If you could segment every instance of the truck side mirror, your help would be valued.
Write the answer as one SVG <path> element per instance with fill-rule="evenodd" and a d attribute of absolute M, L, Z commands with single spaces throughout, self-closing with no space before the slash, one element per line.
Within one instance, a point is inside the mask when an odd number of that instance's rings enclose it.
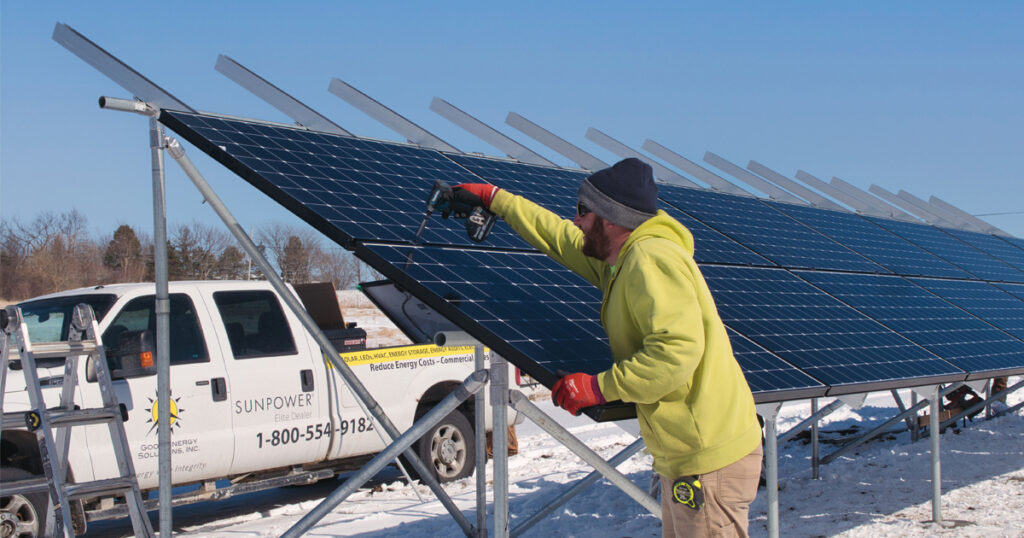
<path fill-rule="evenodd" d="M 154 375 L 157 371 L 155 360 L 155 346 L 152 330 L 139 330 L 137 331 L 125 331 L 119 335 L 119 345 L 115 355 L 108 357 L 108 362 L 111 366 L 111 379 L 119 379 Z"/>

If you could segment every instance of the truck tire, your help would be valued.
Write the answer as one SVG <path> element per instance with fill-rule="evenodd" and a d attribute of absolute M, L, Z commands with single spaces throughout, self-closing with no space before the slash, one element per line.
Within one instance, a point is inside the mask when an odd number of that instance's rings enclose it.
<path fill-rule="evenodd" d="M 425 465 L 432 471 L 439 482 L 450 482 L 472 475 L 475 463 L 475 440 L 474 431 L 468 419 L 460 411 L 453 411 L 424 435 L 417 443 L 417 453 Z"/>
<path fill-rule="evenodd" d="M 48 496 L 47 492 L 43 491 L 38 493 L 9 495 L 0 496 L 0 537 L 25 538 L 42 536 L 44 530 Z M 7 483 L 11 481 L 26 479 L 35 476 L 23 469 L 11 467 L 2 467 L 0 471 L 0 482 Z"/>

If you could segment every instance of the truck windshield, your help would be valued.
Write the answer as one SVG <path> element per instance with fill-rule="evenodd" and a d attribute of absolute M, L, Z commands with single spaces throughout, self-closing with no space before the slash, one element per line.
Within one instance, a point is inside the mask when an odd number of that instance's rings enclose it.
<path fill-rule="evenodd" d="M 87 294 L 85 295 L 58 297 L 24 302 L 17 305 L 21 310 L 29 335 L 33 342 L 50 342 L 67 340 L 74 307 L 82 302 L 91 306 L 98 320 L 102 320 L 116 300 L 116 295 L 110 294 Z"/>

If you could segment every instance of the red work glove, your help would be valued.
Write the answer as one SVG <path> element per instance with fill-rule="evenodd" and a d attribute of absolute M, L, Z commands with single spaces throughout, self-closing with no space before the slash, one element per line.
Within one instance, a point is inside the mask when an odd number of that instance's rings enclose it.
<path fill-rule="evenodd" d="M 454 186 L 452 190 L 455 199 L 471 206 L 471 207 L 482 206 L 488 209 L 495 195 L 500 189 L 494 185 L 478 183 L 465 183 Z"/>
<path fill-rule="evenodd" d="M 552 398 L 555 404 L 565 409 L 577 417 L 582 408 L 589 407 L 606 403 L 606 400 L 601 393 L 596 376 L 578 372 L 568 375 L 557 381 L 552 390 Z"/>

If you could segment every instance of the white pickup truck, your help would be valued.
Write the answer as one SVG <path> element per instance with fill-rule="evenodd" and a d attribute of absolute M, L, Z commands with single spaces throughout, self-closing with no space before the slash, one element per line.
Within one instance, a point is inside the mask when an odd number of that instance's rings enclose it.
<path fill-rule="evenodd" d="M 384 448 L 383 434 L 361 407 L 314 340 L 267 282 L 206 281 L 170 283 L 170 345 L 172 481 L 176 488 L 175 505 L 287 485 L 311 483 L 358 467 Z M 343 321 L 330 285 L 328 302 L 312 288 L 299 293 L 307 308 L 397 428 L 404 431 L 473 372 L 473 347 L 442 348 L 427 344 L 365 350 L 365 331 Z M 119 284 L 72 290 L 28 300 L 19 305 L 33 342 L 66 339 L 73 306 L 85 302 L 94 308 L 108 358 L 115 370 L 122 333 L 155 332 L 154 284 Z M 158 486 L 157 391 L 155 367 L 116 370 L 113 383 L 118 401 L 127 408 L 126 431 L 142 495 Z M 25 430 L 23 420 L 13 420 L 30 407 L 16 351 L 7 378 L 0 456 L 0 477 L 6 482 L 42 474 L 35 435 Z M 414 445 L 423 462 L 444 482 L 471 475 L 474 465 L 472 398 Z M 73 483 L 116 476 L 116 463 L 106 425 L 73 427 L 69 460 Z M 4 521 L 39 522 L 45 515 L 46 493 L 6 496 L 0 490 L 0 527 Z M 108 498 L 85 500 L 77 521 L 117 518 L 128 514 L 123 504 Z M 76 399 L 81 408 L 101 407 L 99 391 L 85 360 L 81 361 Z M 45 385 L 47 380 L 59 381 L 64 371 L 61 358 L 39 366 L 47 404 L 57 404 L 61 387 Z M 337 323 L 330 329 L 321 322 L 325 303 L 337 310 Z"/>

